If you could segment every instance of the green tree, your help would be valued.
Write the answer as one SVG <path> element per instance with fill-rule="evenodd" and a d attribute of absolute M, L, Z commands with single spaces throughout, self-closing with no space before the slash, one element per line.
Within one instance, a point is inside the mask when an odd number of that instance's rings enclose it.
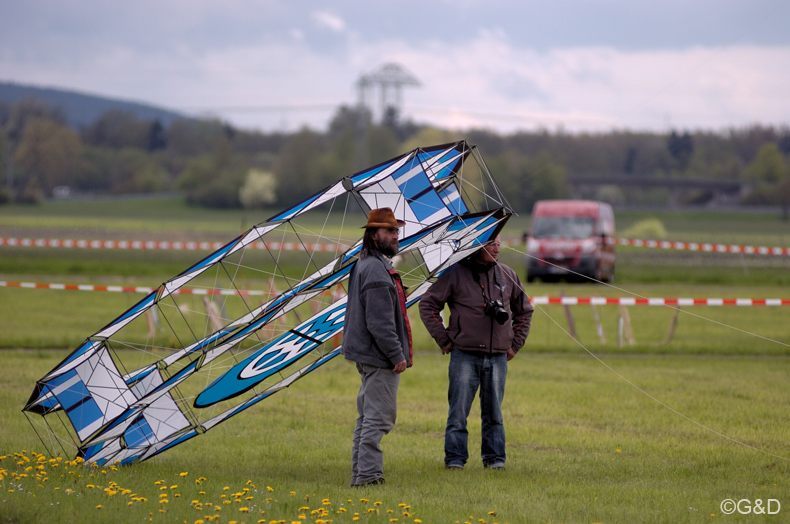
<path fill-rule="evenodd" d="M 303 129 L 290 137 L 285 145 L 274 166 L 274 172 L 278 180 L 279 204 L 289 206 L 297 203 L 318 191 L 326 185 L 321 172 L 327 172 L 326 161 L 322 162 L 323 146 L 322 136 L 308 129 Z"/>
<path fill-rule="evenodd" d="M 25 179 L 36 178 L 45 194 L 51 194 L 53 187 L 60 185 L 71 185 L 80 163 L 82 144 L 78 134 L 74 131 L 52 121 L 43 119 L 36 119 L 27 123 L 14 155 L 14 163 L 22 172 Z"/>
<path fill-rule="evenodd" d="M 85 143 L 96 146 L 100 146 L 118 149 L 127 148 L 135 148 L 149 150 L 151 139 L 151 122 L 140 121 L 132 112 L 117 109 L 112 109 L 105 112 L 94 122 L 83 131 L 82 136 Z"/>
<path fill-rule="evenodd" d="M 770 142 L 762 146 L 758 151 L 756 159 L 747 167 L 747 174 L 750 179 L 760 182 L 768 183 L 773 185 L 778 183 L 783 180 L 787 173 L 787 167 L 785 160 L 776 143 Z"/>

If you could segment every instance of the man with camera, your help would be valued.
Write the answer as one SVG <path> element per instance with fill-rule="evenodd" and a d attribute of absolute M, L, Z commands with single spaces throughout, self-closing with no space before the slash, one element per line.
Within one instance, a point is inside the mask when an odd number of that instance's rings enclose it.
<path fill-rule="evenodd" d="M 517 275 L 511 268 L 498 262 L 501 243 L 498 236 L 494 241 L 471 256 L 447 269 L 421 299 L 419 308 L 422 321 L 441 349 L 442 354 L 450 354 L 448 399 L 449 409 L 445 437 L 445 468 L 462 470 L 468 459 L 468 442 L 467 420 L 476 392 L 480 389 L 482 432 L 481 454 L 484 468 L 504 469 L 506 457 L 505 448 L 505 435 L 501 406 L 504 395 L 507 364 L 524 344 L 529 333 L 533 309 Z M 441 314 L 446 303 L 450 310 L 449 327 L 445 328 Z"/>

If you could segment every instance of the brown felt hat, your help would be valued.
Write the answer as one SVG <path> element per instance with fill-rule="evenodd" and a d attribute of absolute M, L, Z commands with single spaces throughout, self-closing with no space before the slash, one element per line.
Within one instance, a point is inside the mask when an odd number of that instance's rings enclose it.
<path fill-rule="evenodd" d="M 406 222 L 401 220 L 397 220 L 391 208 L 384 208 L 374 209 L 370 211 L 367 224 L 361 227 L 364 228 L 399 228 L 405 226 Z"/>

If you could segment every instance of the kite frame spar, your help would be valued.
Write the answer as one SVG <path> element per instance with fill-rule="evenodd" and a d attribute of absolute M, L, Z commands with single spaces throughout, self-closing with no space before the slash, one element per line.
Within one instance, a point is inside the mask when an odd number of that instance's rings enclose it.
<path fill-rule="evenodd" d="M 397 218 L 405 221 L 400 252 L 414 257 L 422 274 L 407 296 L 407 307 L 416 303 L 442 271 L 494 239 L 513 212 L 476 147 L 462 141 L 436 146 L 419 148 L 342 179 L 291 208 L 255 226 L 162 285 L 90 337 L 39 381 L 23 410 L 49 452 L 74 445 L 77 455 L 92 463 L 120 462 L 126 464 L 142 461 L 206 431 L 290 385 L 338 355 L 341 347 L 322 348 L 342 332 L 345 310 L 345 296 L 335 296 L 330 304 L 285 332 L 248 350 L 239 351 L 249 337 L 282 320 L 288 314 L 334 289 L 340 290 L 356 263 L 362 242 L 337 250 L 336 257 L 319 268 L 310 252 L 307 266 L 316 270 L 292 284 L 288 290 L 255 308 L 245 304 L 245 313 L 202 337 L 187 323 L 192 342 L 168 346 L 169 355 L 127 372 L 117 350 L 119 333 L 149 312 L 163 311 L 166 301 L 176 302 L 176 293 L 212 267 L 223 266 L 237 295 L 243 294 L 224 265 L 233 256 L 241 256 L 245 249 L 288 226 L 300 238 L 292 222 L 307 213 L 332 204 L 341 196 L 352 197 L 365 214 L 372 208 L 391 207 Z M 184 396 L 179 388 L 194 375 L 204 375 L 214 380 L 194 396 Z M 211 370 L 220 357 L 230 360 L 230 367 L 217 377 Z M 62 437 L 48 421 L 57 414 L 67 435 Z M 271 274 L 282 272 L 277 254 Z M 43 423 L 39 425 L 29 414 L 41 415 Z M 310 362 L 292 371 L 303 359 Z M 471 159 L 477 168 L 467 166 Z"/>

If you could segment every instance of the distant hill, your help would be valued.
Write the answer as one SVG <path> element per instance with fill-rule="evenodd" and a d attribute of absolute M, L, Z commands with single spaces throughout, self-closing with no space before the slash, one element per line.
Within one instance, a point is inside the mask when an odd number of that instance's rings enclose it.
<path fill-rule="evenodd" d="M 101 114 L 111 109 L 119 109 L 133 113 L 139 120 L 152 120 L 159 119 L 165 127 L 176 119 L 189 118 L 184 115 L 168 110 L 145 104 L 80 93 L 62 89 L 38 87 L 7 82 L 0 82 L 0 102 L 14 103 L 23 98 L 30 96 L 47 102 L 54 107 L 59 107 L 64 113 L 70 126 L 78 129 L 94 122 Z"/>

